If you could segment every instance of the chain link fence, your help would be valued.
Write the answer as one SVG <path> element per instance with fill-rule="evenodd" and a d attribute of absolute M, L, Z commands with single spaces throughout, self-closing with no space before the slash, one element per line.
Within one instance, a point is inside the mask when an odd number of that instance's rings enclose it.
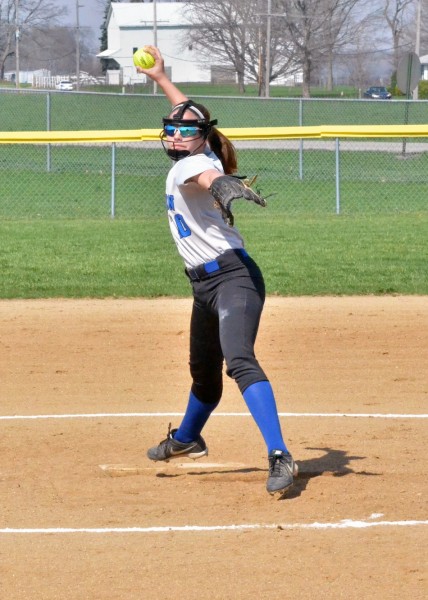
<path fill-rule="evenodd" d="M 258 175 L 256 186 L 263 195 L 270 196 L 267 209 L 270 214 L 300 215 L 417 212 L 428 210 L 428 138 L 396 139 L 359 139 L 340 140 L 300 140 L 236 142 L 241 175 Z M 91 144 L 0 144 L 0 219 L 120 218 L 155 217 L 164 213 L 164 181 L 171 163 L 158 142 Z M 169 113 L 169 104 L 162 95 L 111 94 L 18 90 L 1 90 L 2 131 L 68 131 L 161 128 L 161 118 Z M 208 106 L 213 118 L 218 118 L 220 127 L 289 127 L 315 125 L 382 125 L 427 124 L 428 101 L 385 100 L 269 99 L 230 97 L 193 97 Z M 236 204 L 233 211 L 253 211 L 259 208 L 247 203 Z"/>

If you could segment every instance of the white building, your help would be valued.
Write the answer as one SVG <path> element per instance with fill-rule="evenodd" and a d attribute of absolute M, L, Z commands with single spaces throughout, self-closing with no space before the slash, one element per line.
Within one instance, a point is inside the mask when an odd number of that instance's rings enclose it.
<path fill-rule="evenodd" d="M 186 3 L 176 2 L 153 2 L 127 3 L 112 3 L 107 17 L 107 30 L 108 48 L 96 56 L 114 59 L 120 67 L 120 82 L 124 85 L 146 82 L 146 76 L 137 73 L 132 59 L 135 50 L 145 45 L 156 45 L 161 51 L 165 61 L 165 65 L 173 82 L 211 82 L 211 63 L 203 61 L 186 41 L 186 33 L 192 26 L 185 14 Z M 111 75 L 119 79 L 119 74 L 112 71 Z"/>
<path fill-rule="evenodd" d="M 427 79 L 428 81 L 428 54 L 420 57 L 421 67 L 421 79 L 426 81 Z"/>

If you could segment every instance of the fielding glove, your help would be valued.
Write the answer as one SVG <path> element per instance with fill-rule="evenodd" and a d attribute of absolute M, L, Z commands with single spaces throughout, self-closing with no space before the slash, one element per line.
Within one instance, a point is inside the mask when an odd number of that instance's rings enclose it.
<path fill-rule="evenodd" d="M 231 204 L 233 200 L 241 198 L 254 202 L 259 205 L 265 207 L 266 205 L 266 200 L 258 194 L 253 191 L 250 187 L 257 177 L 253 177 L 250 181 L 233 176 L 228 175 L 224 175 L 214 179 L 209 190 L 214 198 L 214 205 L 221 211 L 223 219 L 229 226 L 233 226 L 234 218 L 231 209 Z"/>

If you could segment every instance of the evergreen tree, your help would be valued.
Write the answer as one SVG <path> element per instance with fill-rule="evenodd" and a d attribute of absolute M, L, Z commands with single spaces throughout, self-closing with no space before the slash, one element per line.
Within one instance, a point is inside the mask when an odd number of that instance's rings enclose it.
<path fill-rule="evenodd" d="M 100 27 L 101 33 L 99 38 L 100 42 L 100 53 L 108 48 L 107 21 L 110 7 L 113 2 L 120 2 L 120 0 L 106 0 L 104 15 L 103 21 Z M 102 68 L 102 72 L 104 73 L 110 68 L 117 68 L 118 65 L 114 59 L 105 58 L 101 58 L 100 60 Z"/>

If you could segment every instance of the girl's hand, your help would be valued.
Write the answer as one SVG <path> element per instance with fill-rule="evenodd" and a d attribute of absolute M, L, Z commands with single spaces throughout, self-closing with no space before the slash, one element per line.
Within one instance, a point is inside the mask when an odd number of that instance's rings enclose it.
<path fill-rule="evenodd" d="M 142 49 L 152 55 L 155 60 L 155 65 L 149 69 L 145 69 L 141 67 L 136 67 L 137 72 L 148 75 L 152 79 L 156 81 L 158 77 L 165 74 L 164 65 L 164 61 L 159 49 L 153 46 L 147 45 Z"/>
<path fill-rule="evenodd" d="M 140 67 L 136 67 L 137 72 L 140 73 L 145 74 L 158 84 L 162 89 L 164 93 L 173 106 L 185 101 L 188 99 L 169 79 L 165 71 L 163 58 L 158 48 L 154 46 L 148 45 L 143 47 L 143 49 L 152 55 L 155 60 L 155 65 L 147 70 Z"/>

